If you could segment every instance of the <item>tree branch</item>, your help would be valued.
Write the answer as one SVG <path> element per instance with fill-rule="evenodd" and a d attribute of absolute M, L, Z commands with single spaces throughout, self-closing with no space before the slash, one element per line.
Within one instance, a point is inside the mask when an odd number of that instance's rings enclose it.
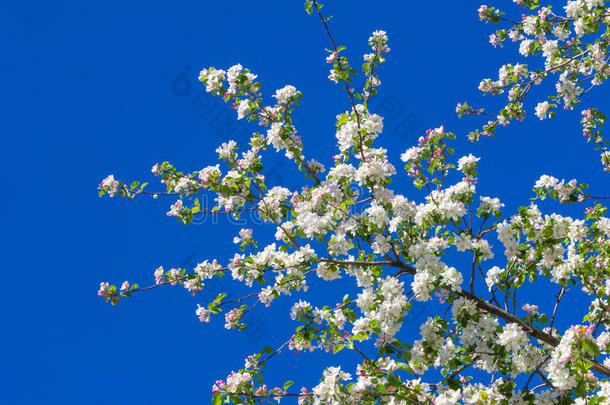
<path fill-rule="evenodd" d="M 559 340 L 553 336 L 529 325 L 514 315 L 476 296 L 465 291 L 459 291 L 461 292 L 452 291 L 456 294 L 474 301 L 478 308 L 501 318 L 507 322 L 515 323 L 522 327 L 527 334 L 537 339 L 554 347 L 559 344 Z M 592 369 L 605 376 L 610 377 L 610 368 L 594 360 L 589 360 L 592 364 Z"/>

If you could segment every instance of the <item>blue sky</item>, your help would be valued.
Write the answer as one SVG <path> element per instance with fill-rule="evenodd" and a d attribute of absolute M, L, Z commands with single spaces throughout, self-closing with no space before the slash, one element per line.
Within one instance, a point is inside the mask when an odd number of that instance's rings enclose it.
<path fill-rule="evenodd" d="M 226 262 L 234 250 L 231 240 L 239 228 L 222 220 L 184 227 L 164 215 L 172 201 L 143 199 L 133 202 L 97 197 L 96 185 L 110 172 L 122 179 L 151 180 L 150 167 L 167 159 L 185 171 L 194 171 L 215 161 L 214 147 L 230 138 L 218 124 L 222 111 L 234 114 L 217 101 L 203 109 L 196 75 L 203 66 L 226 68 L 238 62 L 258 74 L 266 96 L 289 83 L 305 94 L 294 120 L 303 138 L 306 154 L 328 165 L 334 152 L 334 116 L 349 109 L 343 90 L 327 81 L 328 67 L 324 62 L 328 41 L 318 20 L 306 15 L 301 1 L 165 2 L 145 1 L 95 3 L 68 0 L 48 2 L 3 2 L 0 14 L 2 101 L 3 164 L 2 225 L 4 275 L 0 295 L 5 320 L 0 365 L 0 403 L 7 404 L 128 404 L 207 404 L 212 382 L 243 366 L 243 358 L 267 345 L 276 346 L 284 342 L 295 324 L 288 322 L 289 299 L 255 315 L 267 331 L 259 338 L 224 331 L 221 320 L 203 326 L 194 315 L 196 304 L 206 302 L 206 296 L 192 297 L 179 288 L 158 289 L 112 307 L 95 295 L 100 281 L 150 283 L 155 267 L 188 265 L 210 257 Z M 427 1 L 328 1 L 324 11 L 334 17 L 330 24 L 337 42 L 348 47 L 347 53 L 358 66 L 370 33 L 379 28 L 389 32 L 391 52 L 383 71 L 378 107 L 398 106 L 399 113 L 386 119 L 386 131 L 380 142 L 387 146 L 397 167 L 402 167 L 397 157 L 419 137 L 418 131 L 404 131 L 405 122 L 432 128 L 443 124 L 463 140 L 466 133 L 477 126 L 477 120 L 458 120 L 454 113 L 456 103 L 465 99 L 496 106 L 498 101 L 478 95 L 476 88 L 482 77 L 495 77 L 502 63 L 513 61 L 516 48 L 495 49 L 486 41 L 493 27 L 479 22 L 476 11 L 480 3 L 471 1 L 443 2 L 432 7 Z M 533 115 L 533 106 L 546 95 L 541 91 L 530 96 L 528 121 L 498 131 L 497 138 L 472 145 L 463 141 L 456 142 L 457 152 L 482 156 L 479 189 L 484 195 L 499 196 L 507 205 L 506 213 L 528 202 L 534 181 L 543 173 L 582 180 L 600 195 L 609 188 L 607 178 L 601 174 L 599 154 L 581 138 L 579 110 L 563 113 L 556 120 L 540 122 Z M 288 366 L 299 385 L 315 385 L 324 364 L 352 363 L 357 359 L 344 351 L 338 356 L 285 353 L 270 369 L 270 384 L 282 384 Z M 298 174 L 287 161 L 271 159 L 272 179 L 287 186 L 301 184 L 290 177 Z M 312 303 L 334 303 L 334 288 L 314 280 Z M 610 113 L 608 91 L 602 88 L 585 99 L 583 107 L 596 106 Z M 396 179 L 396 189 L 412 192 L 407 179 Z M 521 14 L 509 1 L 496 1 L 499 6 Z"/>

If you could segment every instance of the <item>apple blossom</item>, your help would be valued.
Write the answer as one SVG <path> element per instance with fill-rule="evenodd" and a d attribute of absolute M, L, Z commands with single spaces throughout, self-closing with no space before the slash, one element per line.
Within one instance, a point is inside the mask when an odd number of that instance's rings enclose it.
<path fill-rule="evenodd" d="M 535 109 L 536 111 L 536 116 L 541 120 L 545 119 L 547 116 L 547 112 L 549 108 L 549 103 L 545 101 L 545 102 L 538 103 L 538 104 Z"/>
<path fill-rule="evenodd" d="M 97 294 L 115 305 L 128 296 L 166 285 L 181 285 L 199 300 L 209 280 L 226 275 L 252 292 L 237 298 L 230 287 L 194 311 L 201 322 L 208 323 L 223 313 L 225 329 L 248 330 L 248 312 L 263 311 L 279 300 L 292 302 L 288 316 L 297 326 L 282 346 L 265 348 L 246 359 L 245 366 L 212 385 L 213 403 L 279 402 L 288 396 L 300 404 L 332 404 L 483 403 L 498 404 L 607 403 L 610 389 L 610 335 L 610 223 L 600 197 L 587 193 L 588 185 L 544 174 L 535 182 L 531 200 L 505 215 L 500 198 L 480 194 L 479 163 L 486 160 L 469 153 L 456 159 L 451 145 L 457 137 L 442 126 L 426 131 L 399 156 L 405 167 L 396 167 L 383 143 L 384 121 L 369 104 L 382 84 L 378 70 L 390 51 L 387 32 L 376 29 L 368 39 L 369 50 L 363 55 L 364 80 L 359 84 L 344 47 L 336 45 L 318 1 L 305 2 L 307 13 L 318 16 L 332 42 L 326 62 L 332 65 L 330 79 L 344 86 L 349 106 L 336 116 L 334 134 L 338 150 L 317 159 L 305 156 L 306 134 L 301 135 L 293 115 L 303 94 L 290 84 L 264 96 L 256 75 L 238 63 L 224 70 L 211 67 L 201 70 L 199 78 L 207 90 L 237 110 L 237 119 L 256 121 L 263 128 L 241 144 L 229 139 L 216 149 L 220 163 L 182 173 L 168 162 L 154 164 L 152 171 L 166 191 L 144 192 L 145 183 L 126 184 L 110 175 L 99 184 L 99 194 L 134 199 L 143 195 L 172 197 L 169 215 L 188 225 L 198 213 L 239 217 L 252 210 L 270 231 L 268 235 L 243 226 L 232 239 L 240 250 L 223 259 L 206 259 L 191 268 L 155 269 L 153 286 L 141 288 L 126 281 L 119 287 L 102 282 Z M 483 127 L 466 135 L 472 142 L 526 116 L 526 96 L 545 81 L 555 83 L 555 93 L 548 99 L 571 110 L 589 90 L 607 81 L 609 10 L 602 0 L 569 0 L 563 10 L 540 6 L 537 0 L 515 0 L 523 15 L 509 19 L 502 10 L 484 5 L 477 10 L 481 21 L 504 25 L 490 36 L 492 44 L 502 46 L 507 38 L 533 64 L 507 63 L 498 68 L 498 79 L 484 78 L 478 86 L 483 93 L 507 96 L 506 104 L 492 114 L 463 102 L 456 106 L 458 116 L 487 117 Z M 285 348 L 302 352 L 353 350 L 360 357 L 356 366 L 326 367 L 317 386 L 289 392 L 291 381 L 278 388 L 264 383 L 264 367 Z M 305 174 L 298 188 L 268 184 L 264 175 L 264 151 L 280 152 Z M 606 117 L 594 107 L 583 111 L 583 135 L 599 149 L 604 170 L 610 170 L 610 152 L 600 130 Z M 311 283 L 353 283 L 340 302 L 316 303 L 305 298 Z M 538 296 L 535 304 L 528 303 L 517 291 L 527 283 L 557 291 L 551 303 Z M 567 294 L 579 294 L 588 304 L 567 314 L 559 305 Z M 557 105 L 544 101 L 534 108 L 539 119 L 554 118 Z M 555 204 L 575 204 L 574 218 L 552 211 Z M 405 191 L 394 185 L 394 179 L 405 174 L 416 190 Z M 414 311 L 426 308 L 440 311 L 422 321 L 415 318 Z M 201 191 L 217 204 L 209 210 L 194 196 Z M 407 329 L 419 331 L 420 338 L 407 342 Z"/>

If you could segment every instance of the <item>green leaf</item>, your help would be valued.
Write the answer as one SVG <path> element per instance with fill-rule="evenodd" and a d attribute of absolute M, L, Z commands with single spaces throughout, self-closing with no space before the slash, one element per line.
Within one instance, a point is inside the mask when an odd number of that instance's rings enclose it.
<path fill-rule="evenodd" d="M 222 402 L 222 395 L 219 393 L 215 393 L 212 398 L 212 405 L 220 405 Z"/>
<path fill-rule="evenodd" d="M 287 381 L 285 384 L 284 382 L 283 389 L 286 390 L 295 383 L 293 382 L 295 381 Z"/>
<path fill-rule="evenodd" d="M 595 357 L 599 356 L 601 354 L 599 349 L 596 343 L 590 340 L 586 339 L 584 339 L 582 343 L 586 351 Z"/>
<path fill-rule="evenodd" d="M 305 6 L 306 12 L 310 15 L 312 15 L 313 10 L 312 6 L 312 2 L 313 1 L 309 0 L 305 2 Z"/>
<path fill-rule="evenodd" d="M 545 314 L 541 314 L 539 318 L 539 322 L 542 324 L 546 324 L 548 321 L 548 316 Z"/>
<path fill-rule="evenodd" d="M 221 302 L 227 295 L 226 293 L 221 293 L 214 299 L 213 304 L 216 305 L 220 304 Z"/>
<path fill-rule="evenodd" d="M 353 341 L 364 340 L 368 338 L 368 335 L 364 332 L 359 332 L 351 337 L 352 342 Z"/>

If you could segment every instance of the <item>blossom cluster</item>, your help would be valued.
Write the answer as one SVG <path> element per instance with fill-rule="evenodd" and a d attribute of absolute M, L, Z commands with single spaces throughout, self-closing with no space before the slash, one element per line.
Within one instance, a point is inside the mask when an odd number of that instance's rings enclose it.
<path fill-rule="evenodd" d="M 583 136 L 586 138 L 587 142 L 591 142 L 596 143 L 595 150 L 600 150 L 601 162 L 604 167 L 604 171 L 610 171 L 610 152 L 608 149 L 609 141 L 605 140 L 602 136 L 601 126 L 605 123 L 606 119 L 605 115 L 595 108 L 590 108 L 582 111 L 583 118 L 582 118 L 581 122 L 583 126 Z"/>
<path fill-rule="evenodd" d="M 207 92 L 217 95 L 237 111 L 237 120 L 257 121 L 263 131 L 253 133 L 247 146 L 228 139 L 216 149 L 220 162 L 188 173 L 179 171 L 167 161 L 153 165 L 152 172 L 165 187 L 165 192 L 144 192 L 145 183 L 125 184 L 110 175 L 99 184 L 100 194 L 131 199 L 141 195 L 173 197 L 167 214 L 186 224 L 205 209 L 194 195 L 200 192 L 211 193 L 216 205 L 209 213 L 238 216 L 247 209 L 257 213 L 271 233 L 243 226 L 233 238 L 237 251 L 223 261 L 205 259 L 192 268 L 156 268 L 153 286 L 142 288 L 125 281 L 120 288 L 103 282 L 97 294 L 114 304 L 135 293 L 166 285 L 180 285 L 199 300 L 210 279 L 227 276 L 251 290 L 247 295 L 225 300 L 233 291 L 224 291 L 206 305 L 197 304 L 195 314 L 202 323 L 212 322 L 219 314 L 226 329 L 241 331 L 249 329 L 245 315 L 299 292 L 287 316 L 298 325 L 285 344 L 277 349 L 268 347 L 246 359 L 245 366 L 213 385 L 213 402 L 252 403 L 264 400 L 276 402 L 290 395 L 300 404 L 514 403 L 518 404 L 587 403 L 605 403 L 610 393 L 610 361 L 600 359 L 610 351 L 610 221 L 601 203 L 585 209 L 583 219 L 547 212 L 540 202 L 548 196 L 562 204 L 595 201 L 586 184 L 543 175 L 535 182 L 532 201 L 505 218 L 501 199 L 478 193 L 481 158 L 470 153 L 456 157 L 451 146 L 457 137 L 442 126 L 428 130 L 401 154 L 404 172 L 392 164 L 388 150 L 379 145 L 384 129 L 384 118 L 370 109 L 369 101 L 381 84 L 377 69 L 389 51 L 387 34 L 379 29 L 368 39 L 372 52 L 364 55 L 364 83 L 361 93 L 351 87 L 356 77 L 342 47 L 332 48 L 326 62 L 333 65 L 331 79 L 344 83 L 351 106 L 335 118 L 336 155 L 320 161 L 305 156 L 302 139 L 293 116 L 303 94 L 290 84 L 276 90 L 267 105 L 257 76 L 239 63 L 225 70 L 209 67 L 198 75 Z M 517 0 L 516 4 L 537 12 L 513 22 L 496 8 L 481 6 L 478 16 L 486 22 L 512 24 L 511 28 L 497 31 L 490 41 L 499 47 L 508 39 L 518 43 L 521 56 L 542 55 L 545 67 L 534 70 L 521 63 L 502 65 L 497 80 L 484 79 L 478 87 L 487 94 L 508 93 L 508 104 L 484 127 L 484 135 L 491 135 L 497 126 L 525 118 L 524 96 L 551 74 L 559 73 L 556 96 L 534 107 L 539 119 L 551 117 L 561 100 L 570 109 L 583 93 L 581 77 L 594 75 L 595 86 L 606 80 L 607 33 L 597 43 L 583 43 L 585 36 L 610 23 L 604 1 L 569 0 L 563 17 L 531 0 Z M 291 382 L 272 388 L 263 382 L 263 367 L 284 348 L 298 352 L 356 350 L 364 359 L 350 374 L 347 367 L 326 367 L 317 386 L 289 393 Z M 302 188 L 268 184 L 263 173 L 263 151 L 281 153 L 306 174 Z M 340 302 L 315 305 L 305 297 L 314 276 L 328 283 L 351 282 L 354 288 Z M 561 299 L 574 289 L 591 303 L 574 326 L 560 331 L 557 310 Z M 554 308 L 541 300 L 526 303 L 516 290 L 539 279 L 558 291 Z M 595 108 L 583 113 L 584 136 L 602 147 L 602 158 L 608 157 L 599 127 L 606 118 Z M 429 305 L 446 306 L 445 312 L 418 322 L 410 316 L 415 308 Z M 392 184 L 399 172 L 408 175 L 416 190 L 404 192 Z M 460 115 L 490 115 L 463 102 L 455 109 Z M 319 2 L 306 1 L 308 13 L 316 12 L 328 30 Z M 420 338 L 406 343 L 404 327 L 419 329 Z M 491 375 L 492 383 L 477 377 L 481 372 Z"/>
<path fill-rule="evenodd" d="M 500 29 L 490 36 L 490 42 L 495 46 L 502 46 L 506 40 L 518 43 L 518 51 L 523 57 L 542 56 L 544 63 L 540 68 L 534 69 L 522 64 L 512 65 L 508 64 L 501 66 L 498 80 L 484 79 L 478 88 L 485 93 L 497 95 L 508 91 L 508 102 L 493 119 L 483 126 L 482 131 L 473 131 L 468 137 L 472 140 L 476 140 L 481 136 L 493 135 L 498 126 L 508 125 L 513 118 L 521 120 L 526 116 L 523 102 L 527 94 L 534 88 L 553 75 L 558 75 L 555 83 L 556 94 L 550 97 L 551 103 L 544 101 L 538 103 L 535 108 L 535 113 L 541 120 L 548 117 L 553 118 L 561 101 L 566 109 L 573 109 L 585 93 L 600 85 L 610 77 L 609 54 L 608 50 L 610 30 L 610 13 L 606 2 L 599 0 L 569 0 L 560 14 L 553 8 L 540 6 L 539 1 L 521 0 L 516 3 L 533 11 L 530 15 L 524 14 L 517 20 L 506 17 L 504 12 L 496 8 L 483 5 L 477 10 L 482 21 L 508 25 L 509 27 Z M 466 114 L 474 116 L 472 107 L 458 107 L 457 111 L 460 116 Z M 600 31 L 600 26 L 606 29 L 599 37 L 589 35 Z M 588 82 L 588 88 L 581 87 Z"/>

